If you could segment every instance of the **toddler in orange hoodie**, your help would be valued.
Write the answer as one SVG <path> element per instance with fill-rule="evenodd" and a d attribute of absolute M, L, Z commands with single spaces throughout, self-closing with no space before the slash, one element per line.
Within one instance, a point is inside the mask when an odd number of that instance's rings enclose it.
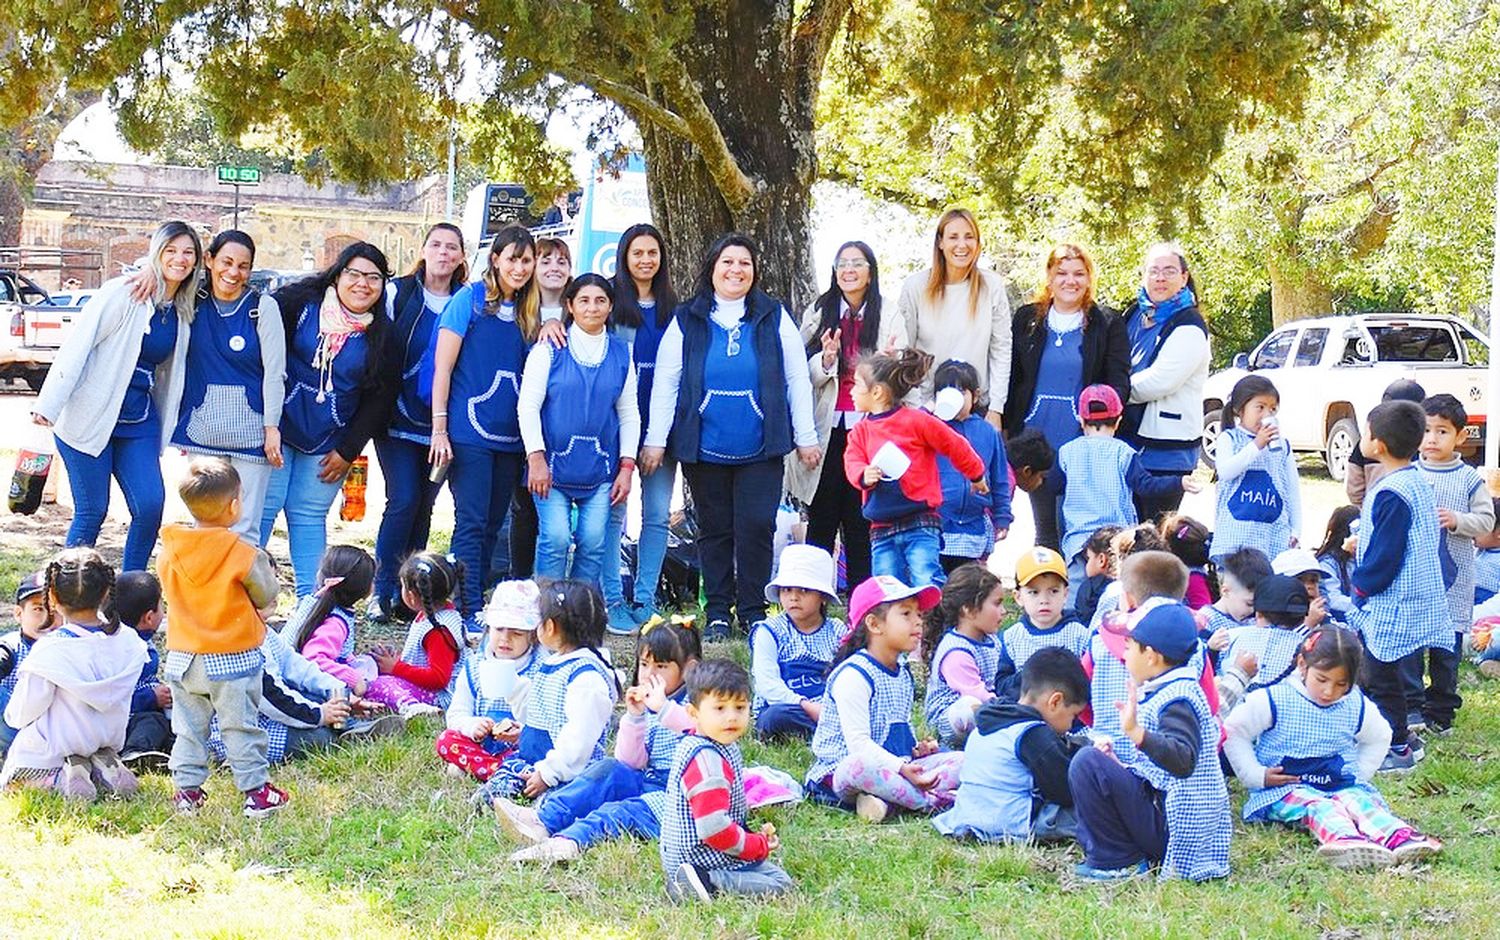
<path fill-rule="evenodd" d="M 164 673 L 173 695 L 172 726 L 176 737 L 169 764 L 176 790 L 173 802 L 179 811 L 194 812 L 206 802 L 203 788 L 208 776 L 210 724 L 216 718 L 236 785 L 244 795 L 243 814 L 253 819 L 266 817 L 288 803 L 288 794 L 269 783 L 268 739 L 257 720 L 264 673 L 261 647 L 266 630 L 261 611 L 276 603 L 278 584 L 268 553 L 244 540 L 230 528 L 241 516 L 240 477 L 228 460 L 216 457 L 193 460 L 178 492 L 194 518 L 195 525 L 170 524 L 162 528 L 158 571 L 168 611 Z"/>

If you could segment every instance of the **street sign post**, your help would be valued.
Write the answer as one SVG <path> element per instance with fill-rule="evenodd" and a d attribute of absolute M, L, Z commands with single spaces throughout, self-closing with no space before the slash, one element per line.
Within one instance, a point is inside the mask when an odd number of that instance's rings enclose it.
<path fill-rule="evenodd" d="M 240 186 L 259 186 L 261 171 L 256 167 L 248 167 L 224 165 L 218 165 L 216 169 L 218 183 L 222 185 L 233 185 L 235 193 L 234 214 L 233 228 L 238 228 L 238 219 L 240 204 Z"/>

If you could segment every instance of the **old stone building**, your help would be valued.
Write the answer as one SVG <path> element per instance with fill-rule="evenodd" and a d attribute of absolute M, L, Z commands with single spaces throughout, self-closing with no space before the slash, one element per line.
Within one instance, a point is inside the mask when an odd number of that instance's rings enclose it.
<path fill-rule="evenodd" d="M 144 254 L 152 231 L 164 220 L 181 219 L 197 226 L 205 236 L 234 225 L 234 187 L 218 184 L 214 168 L 52 161 L 42 169 L 22 226 L 22 244 L 100 250 L 104 269 L 37 272 L 39 282 L 51 288 L 74 276 L 88 288 L 115 274 Z M 425 226 L 442 218 L 445 197 L 441 176 L 360 193 L 354 186 L 332 183 L 317 186 L 293 174 L 262 174 L 260 185 L 240 189 L 239 226 L 257 241 L 256 267 L 291 271 L 310 270 L 326 265 L 351 241 L 366 240 L 382 248 L 399 274 L 413 264 Z"/>

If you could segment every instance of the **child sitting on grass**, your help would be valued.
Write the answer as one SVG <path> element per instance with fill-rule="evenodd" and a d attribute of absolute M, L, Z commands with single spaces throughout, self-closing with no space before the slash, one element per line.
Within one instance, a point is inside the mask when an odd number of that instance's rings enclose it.
<path fill-rule="evenodd" d="M 516 748 L 520 730 L 506 698 L 519 678 L 533 678 L 541 659 L 534 636 L 541 622 L 540 590 L 533 581 L 512 580 L 498 584 L 481 616 L 486 626 L 478 649 L 465 655 L 446 716 L 447 728 L 436 737 L 435 749 L 449 771 L 487 781 Z"/>
<path fill-rule="evenodd" d="M 1063 648 L 1049 647 L 1037 650 L 1021 669 L 1019 702 L 994 700 L 979 709 L 975 728 L 965 743 L 965 758 L 953 807 L 933 818 L 933 824 L 943 835 L 989 842 L 1069 839 L 1077 834 L 1072 795 L 1068 787 L 1068 766 L 1077 748 L 1067 735 L 1075 720 L 1089 702 L 1089 683 L 1076 656 Z"/>
<path fill-rule="evenodd" d="M 1149 524 L 1141 524 L 1130 528 L 1119 530 L 1112 540 L 1111 547 L 1117 569 L 1122 572 L 1126 561 L 1131 555 L 1149 551 L 1158 551 L 1170 554 L 1158 528 Z M 1117 579 L 1108 584 L 1100 597 L 1093 616 L 1088 623 L 1092 632 L 1097 632 L 1105 621 L 1123 606 L 1124 592 L 1122 581 Z"/>
<path fill-rule="evenodd" d="M 101 792 L 127 798 L 137 792 L 138 780 L 118 759 L 128 723 L 130 699 L 146 657 L 145 644 L 133 630 L 122 629 L 118 620 L 101 616 L 113 588 L 115 572 L 93 548 L 64 549 L 45 569 L 48 621 L 54 609 L 60 616 L 61 624 L 38 639 L 18 669 L 17 682 L 4 714 L 6 723 L 18 729 L 0 772 L 0 787 L 17 784 L 52 790 L 71 800 L 93 801 Z"/>
<path fill-rule="evenodd" d="M 766 588 L 767 600 L 781 605 L 782 613 L 755 624 L 750 631 L 751 670 L 754 681 L 755 733 L 762 738 L 785 736 L 810 740 L 820 714 L 827 675 L 845 627 L 840 619 L 827 617 L 827 606 L 838 602 L 834 587 L 835 564 L 831 554 L 815 545 L 791 544 L 781 551 L 776 574 Z"/>
<path fill-rule="evenodd" d="M 1170 513 L 1163 518 L 1159 527 L 1168 549 L 1186 565 L 1189 571 L 1189 581 L 1183 604 L 1195 611 L 1212 603 L 1214 599 L 1214 587 L 1209 571 L 1210 564 L 1209 549 L 1212 534 L 1204 524 L 1182 513 Z"/>
<path fill-rule="evenodd" d="M 781 844 L 773 824 L 765 823 L 757 833 L 746 828 L 747 807 L 742 758 L 737 742 L 749 728 L 750 680 L 743 668 L 727 660 L 707 660 L 695 666 L 689 677 L 687 709 L 697 729 L 680 740 L 668 776 L 660 849 L 668 897 L 674 901 L 695 900 L 708 903 L 717 894 L 772 895 L 787 893 L 795 886 L 784 870 L 766 859 Z"/>
<path fill-rule="evenodd" d="M 1289 676 L 1295 669 L 1297 651 L 1308 634 L 1304 623 L 1309 607 L 1305 585 L 1290 576 L 1272 574 L 1260 580 L 1254 594 L 1255 626 L 1227 631 L 1228 641 L 1223 657 L 1225 665 L 1217 686 L 1223 708 L 1227 711 L 1239 703 L 1247 692 L 1275 684 Z"/>
<path fill-rule="evenodd" d="M 463 562 L 431 552 L 419 552 L 407 557 L 398 575 L 402 602 L 416 613 L 400 653 L 388 646 L 377 646 L 372 652 L 379 675 L 369 682 L 364 694 L 370 701 L 386 705 L 406 717 L 439 713 L 450 703 L 459 659 L 466 646 L 463 619 L 453 601 L 462 597 L 465 572 Z"/>
<path fill-rule="evenodd" d="M 971 562 L 954 570 L 943 587 L 940 603 L 927 613 L 922 648 L 928 663 L 928 680 L 924 707 L 927 723 L 944 746 L 959 747 L 973 725 L 975 711 L 994 696 L 995 679 L 1001 654 L 995 636 L 1004 613 L 1004 592 L 999 578 L 982 565 Z"/>
<path fill-rule="evenodd" d="M 164 619 L 160 581 L 153 575 L 144 571 L 129 571 L 117 577 L 110 604 L 110 611 L 125 625 L 136 631 L 146 645 L 148 660 L 143 668 L 131 701 L 131 713 L 121 760 L 137 772 L 164 769 L 173 743 L 170 719 L 166 711 L 172 704 L 170 687 L 159 681 L 159 656 L 152 642 Z"/>
<path fill-rule="evenodd" d="M 1355 683 L 1363 652 L 1357 637 L 1350 631 L 1334 626 L 1315 630 L 1298 651 L 1297 674 L 1280 683 L 1251 692 L 1227 717 L 1225 753 L 1249 793 L 1243 809 L 1244 819 L 1307 828 L 1319 842 L 1319 856 L 1339 868 L 1383 867 L 1425 857 L 1440 852 L 1443 845 L 1395 816 L 1371 782 L 1388 750 L 1390 727 Z"/>
<path fill-rule="evenodd" d="M 1234 631 L 1253 626 L 1255 622 L 1255 591 L 1261 581 L 1272 574 L 1271 563 L 1259 549 L 1246 547 L 1233 552 L 1219 563 L 1220 597 L 1214 603 L 1195 612 L 1200 628 L 1200 638 L 1206 645 L 1210 661 L 1216 670 L 1220 670 L 1220 655 L 1229 643 Z"/>
<path fill-rule="evenodd" d="M 1079 658 L 1087 648 L 1090 630 L 1065 609 L 1068 590 L 1068 575 L 1062 556 L 1045 547 L 1036 547 L 1017 561 L 1016 598 L 1023 611 L 1021 618 L 1001 633 L 1000 660 L 995 682 L 995 693 L 1014 702 L 1018 694 L 1019 672 L 1033 654 L 1043 648 L 1060 647 Z"/>
<path fill-rule="evenodd" d="M 1130 676 L 1121 700 L 1102 704 L 1095 698 L 1095 710 L 1106 706 L 1118 711 L 1121 733 L 1133 746 L 1128 760 L 1099 747 L 1083 748 L 1070 765 L 1069 780 L 1078 820 L 1078 836 L 1086 857 L 1076 868 L 1077 877 L 1090 882 L 1110 882 L 1136 877 L 1159 863 L 1161 877 L 1196 881 L 1227 876 L 1232 825 L 1227 791 L 1218 756 L 1220 728 L 1191 661 L 1198 649 L 1197 628 L 1191 612 L 1180 603 L 1169 602 L 1155 605 L 1137 621 L 1125 643 L 1125 664 Z"/>
<path fill-rule="evenodd" d="M 19 667 L 39 638 L 55 628 L 57 621 L 47 603 L 45 577 L 41 571 L 25 575 L 17 587 L 13 615 L 18 622 L 19 628 L 0 637 L 0 715 L 8 703 L 19 678 Z M 4 753 L 16 735 L 16 730 L 0 718 L 0 756 Z"/>
<path fill-rule="evenodd" d="M 318 567 L 318 587 L 314 594 L 302 599 L 281 632 L 292 648 L 328 675 L 344 684 L 352 695 L 363 696 L 369 683 L 378 673 L 374 659 L 367 655 L 356 655 L 356 625 L 359 619 L 354 606 L 371 595 L 377 566 L 368 552 L 355 545 L 332 545 L 325 550 Z"/>

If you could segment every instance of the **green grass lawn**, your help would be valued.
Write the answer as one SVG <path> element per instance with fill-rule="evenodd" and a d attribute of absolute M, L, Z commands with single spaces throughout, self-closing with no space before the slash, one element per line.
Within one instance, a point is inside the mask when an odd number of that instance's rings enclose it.
<path fill-rule="evenodd" d="M 294 803 L 277 817 L 260 823 L 243 819 L 227 772 L 214 774 L 208 807 L 195 817 L 174 816 L 167 777 L 147 777 L 137 799 L 78 808 L 33 792 L 0 795 L 0 916 L 0 936 L 421 937 L 861 937 L 1072 936 L 1093 937 L 1491 937 L 1493 899 L 1500 867 L 1500 683 L 1488 683 L 1467 666 L 1461 675 L 1465 706 L 1452 737 L 1428 742 L 1428 759 L 1412 775 L 1379 781 L 1398 814 L 1445 840 L 1449 851 L 1432 863 L 1377 873 L 1344 873 L 1317 862 L 1310 836 L 1267 827 L 1236 828 L 1231 878 L 1204 885 L 1144 882 L 1106 889 L 1079 887 L 1068 877 L 1078 849 L 960 844 L 941 838 L 919 817 L 877 827 L 823 807 L 800 805 L 767 811 L 784 840 L 779 860 L 799 883 L 796 895 L 768 902 L 728 898 L 709 908 L 667 905 L 656 846 L 632 841 L 604 846 L 570 867 L 521 868 L 504 861 L 511 850 L 488 813 L 470 811 L 471 784 L 444 775 L 431 746 L 439 723 L 414 724 L 400 737 L 333 750 L 275 771 Z M 803 746 L 751 744 L 745 746 L 747 763 L 769 763 L 801 776 L 810 758 Z M 0 564 L 0 589 L 9 597 L 19 576 L 41 559 L 7 550 Z M 745 659 L 744 643 L 718 645 L 708 653 Z M 629 661 L 629 646 L 615 646 L 616 662 Z"/>

